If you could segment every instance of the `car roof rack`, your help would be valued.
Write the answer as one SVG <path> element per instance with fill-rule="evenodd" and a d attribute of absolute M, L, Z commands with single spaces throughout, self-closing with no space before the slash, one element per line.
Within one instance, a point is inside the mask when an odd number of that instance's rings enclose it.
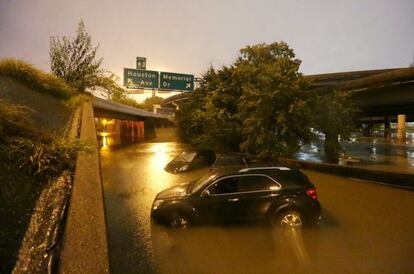
<path fill-rule="evenodd" d="M 272 166 L 274 167 L 258 167 L 248 168 L 244 168 L 238 171 L 241 172 L 246 172 L 254 170 L 290 170 L 290 168 L 286 167 L 276 166 Z"/>

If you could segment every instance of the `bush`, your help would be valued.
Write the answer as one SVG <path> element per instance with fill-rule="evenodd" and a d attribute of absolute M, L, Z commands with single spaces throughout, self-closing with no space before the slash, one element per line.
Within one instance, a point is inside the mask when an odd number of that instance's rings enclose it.
<path fill-rule="evenodd" d="M 27 113 L 30 109 L 20 106 L 6 103 L 0 100 L 0 154 L 7 155 L 10 165 L 16 166 L 30 175 L 38 177 L 42 179 L 53 178 L 60 175 L 65 169 L 73 170 L 75 164 L 76 156 L 79 151 L 89 151 L 91 147 L 78 141 L 73 142 L 69 142 L 63 137 L 57 136 L 41 131 L 35 129 L 27 118 Z"/>
<path fill-rule="evenodd" d="M 74 93 L 72 89 L 68 85 L 58 78 L 52 75 L 35 68 L 31 65 L 25 62 L 19 60 L 13 59 L 2 59 L 0 62 L 0 76 L 6 76 L 14 79 L 31 88 L 40 92 L 46 93 L 55 97 L 62 99 L 69 99 Z"/>
<path fill-rule="evenodd" d="M 24 138 L 18 139 L 13 139 L 7 150 L 10 159 L 14 160 L 20 169 L 31 175 L 44 179 L 58 177 L 65 170 L 74 170 L 76 157 L 79 151 L 90 151 L 91 148 L 87 145 L 79 141 L 71 142 L 67 142 L 63 137 L 55 137 L 45 142 L 33 142 L 32 140 Z"/>

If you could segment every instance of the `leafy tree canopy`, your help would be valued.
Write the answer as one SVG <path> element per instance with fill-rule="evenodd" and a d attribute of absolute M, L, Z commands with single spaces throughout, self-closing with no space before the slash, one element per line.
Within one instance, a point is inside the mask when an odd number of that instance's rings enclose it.
<path fill-rule="evenodd" d="M 139 108 L 149 111 L 153 112 L 153 106 L 156 105 L 160 105 L 163 101 L 164 100 L 162 97 L 156 96 L 151 96 L 153 97 L 146 98 L 143 103 L 139 104 Z"/>
<path fill-rule="evenodd" d="M 309 141 L 311 134 L 309 128 L 304 125 L 310 124 L 308 101 L 311 97 L 302 91 L 307 87 L 307 82 L 298 71 L 300 60 L 296 59 L 293 50 L 284 42 L 268 44 L 259 44 L 241 49 L 240 55 L 232 65 L 223 67 L 218 70 L 211 68 L 203 76 L 203 81 L 199 89 L 195 91 L 192 99 L 180 106 L 180 110 L 177 115 L 177 122 L 180 135 L 185 139 L 201 144 L 217 147 L 224 150 L 240 150 L 265 156 L 290 154 L 297 149 L 301 141 Z"/>
<path fill-rule="evenodd" d="M 294 51 L 283 41 L 270 44 L 259 44 L 243 48 L 235 62 L 229 66 L 224 66 L 220 69 L 209 68 L 204 75 L 200 86 L 188 101 L 182 103 L 176 117 L 179 136 L 185 141 L 191 142 L 200 147 L 211 147 L 221 150 L 237 150 L 259 155 L 264 157 L 275 156 L 288 156 L 297 151 L 301 144 L 311 141 L 313 134 L 311 128 L 316 128 L 325 133 L 329 132 L 330 136 L 346 135 L 348 129 L 340 126 L 352 118 L 348 115 L 353 111 L 347 109 L 344 103 L 345 98 L 340 98 L 336 92 L 324 99 L 308 90 L 310 84 L 299 71 L 301 61 L 295 57 Z"/>

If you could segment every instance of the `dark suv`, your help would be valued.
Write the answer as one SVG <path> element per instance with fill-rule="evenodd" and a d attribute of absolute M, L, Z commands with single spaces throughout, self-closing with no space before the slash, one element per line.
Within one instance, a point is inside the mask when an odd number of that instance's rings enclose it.
<path fill-rule="evenodd" d="M 320 219 L 321 213 L 321 207 L 317 199 L 316 189 L 306 176 L 298 170 L 294 170 L 284 167 L 257 167 L 259 168 L 223 169 L 214 171 L 199 180 L 169 188 L 159 193 L 153 202 L 151 215 L 154 221 L 166 223 L 174 227 L 184 227 L 190 224 L 221 221 L 234 221 L 268 219 L 273 225 L 282 226 L 299 226 L 316 223 Z"/>

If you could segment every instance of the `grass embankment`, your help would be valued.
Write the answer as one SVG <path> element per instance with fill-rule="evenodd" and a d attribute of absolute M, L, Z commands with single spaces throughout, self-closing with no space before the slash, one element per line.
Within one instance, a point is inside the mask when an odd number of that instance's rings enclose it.
<path fill-rule="evenodd" d="M 0 99 L 0 273 L 10 273 L 16 261 L 18 252 L 36 202 L 41 192 L 47 185 L 48 181 L 57 177 L 65 170 L 73 170 L 76 156 L 78 151 L 87 149 L 87 145 L 76 142 L 69 142 L 62 136 L 57 133 L 40 129 L 39 125 L 35 125 L 30 118 L 30 113 L 34 111 L 28 107 L 9 103 Z M 0 76 L 13 78 L 35 92 L 41 92 L 63 100 L 67 103 L 74 93 L 63 81 L 32 66 L 21 61 L 10 59 L 0 60 Z"/>
<path fill-rule="evenodd" d="M 65 83 L 61 80 L 51 74 L 46 73 L 36 68 L 29 64 L 19 60 L 13 59 L 4 59 L 0 61 L 0 76 L 7 76 L 12 78 L 18 81 L 32 89 L 41 92 L 45 93 L 58 98 L 65 99 L 69 99 L 73 94 L 74 96 L 74 91 Z"/>

